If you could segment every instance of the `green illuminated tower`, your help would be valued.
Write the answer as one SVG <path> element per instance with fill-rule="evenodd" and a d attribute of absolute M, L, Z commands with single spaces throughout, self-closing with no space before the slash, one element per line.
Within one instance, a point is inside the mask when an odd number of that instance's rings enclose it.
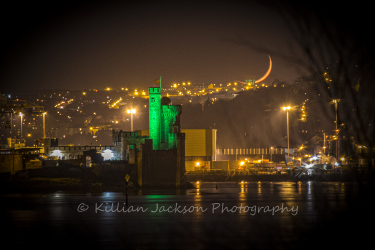
<path fill-rule="evenodd" d="M 162 120 L 161 133 L 161 149 L 163 150 L 167 150 L 178 147 L 177 146 L 177 134 L 180 133 L 180 117 L 182 106 L 180 105 L 162 105 L 162 117 L 161 122 Z"/>
<path fill-rule="evenodd" d="M 149 138 L 153 140 L 153 150 L 159 150 L 160 148 L 161 134 L 161 88 L 159 87 L 150 87 L 149 90 Z"/>

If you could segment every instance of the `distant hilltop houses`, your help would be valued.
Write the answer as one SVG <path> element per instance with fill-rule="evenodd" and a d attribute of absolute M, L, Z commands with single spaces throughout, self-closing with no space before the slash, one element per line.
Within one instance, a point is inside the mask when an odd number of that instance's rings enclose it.
<path fill-rule="evenodd" d="M 211 96 L 214 101 L 220 98 L 225 99 L 230 99 L 236 96 L 236 92 L 237 93 L 241 91 L 260 89 L 258 88 L 276 87 L 278 84 L 255 83 L 255 80 L 247 80 L 239 82 L 234 82 L 222 84 L 212 84 L 214 83 L 206 84 L 196 84 L 189 82 L 174 83 L 169 86 L 161 86 L 161 91 L 162 95 L 168 97 L 172 99 L 186 97 L 188 102 L 190 102 L 199 101 L 202 97 L 205 101 L 207 97 Z M 103 91 L 109 93 L 116 92 L 125 93 L 132 97 L 139 97 L 147 99 L 149 98 L 148 91 L 140 88 L 124 88 L 124 87 L 116 89 L 111 88 L 107 88 Z M 108 107 L 117 108 L 123 99 L 121 96 L 120 98 L 106 102 L 110 106 Z M 97 93 L 98 89 L 90 89 L 87 91 L 83 92 L 83 95 L 89 95 L 91 91 Z M 99 90 L 100 93 L 104 90 Z"/>
<path fill-rule="evenodd" d="M 100 90 L 96 89 L 80 90 L 57 90 L 31 91 L 1 95 L 0 104 L 2 108 L 2 116 L 0 120 L 1 125 L 9 130 L 2 130 L 1 143 L 5 147 L 8 143 L 8 138 L 15 142 L 21 139 L 25 141 L 26 145 L 33 145 L 37 139 L 47 137 L 58 138 L 60 143 L 80 145 L 87 144 L 108 144 L 112 130 L 121 130 L 130 125 L 131 118 L 127 115 L 126 110 L 132 107 L 136 108 L 137 112 L 136 116 L 147 116 L 149 91 L 135 88 L 122 88 L 116 89 L 107 88 Z M 213 103 L 219 100 L 231 100 L 241 91 L 255 89 L 269 86 L 262 84 L 258 85 L 251 81 L 222 84 L 196 84 L 188 82 L 174 83 L 167 87 L 161 86 L 161 96 L 168 97 L 172 104 L 201 104 L 203 110 L 203 105 L 208 102 Z M 90 134 L 92 138 L 82 138 L 78 139 L 77 135 L 84 135 Z M 143 122 L 142 126 L 137 128 L 147 129 L 147 123 Z M 19 120 L 22 115 L 22 122 Z"/>
<path fill-rule="evenodd" d="M 32 91 L 0 95 L 1 115 L 1 155 L 4 159 L 0 169 L 12 172 L 27 168 L 55 166 L 63 161 L 68 161 L 81 166 L 91 167 L 104 162 L 124 161 L 130 164 L 152 169 L 153 164 L 164 157 L 172 159 L 173 164 L 166 161 L 164 165 L 180 173 L 169 177 L 175 182 L 184 171 L 231 170 L 239 169 L 255 171 L 262 163 L 267 168 L 282 172 L 301 165 L 318 163 L 327 167 L 356 166 L 362 167 L 369 163 L 367 157 L 370 149 L 353 138 L 337 132 L 346 124 L 329 121 L 328 130 L 321 129 L 319 118 L 311 110 L 316 103 L 322 103 L 321 99 L 310 100 L 321 96 L 308 91 L 309 83 L 298 82 L 298 85 L 268 84 L 254 80 L 222 84 L 194 84 L 190 82 L 173 83 L 167 86 L 155 84 L 146 90 L 125 88 L 116 89 L 60 90 Z M 257 133 L 270 125 L 269 121 L 282 116 L 283 120 L 276 122 L 277 128 L 285 126 L 287 113 L 279 113 L 278 99 L 285 99 L 285 93 L 292 94 L 295 104 L 291 106 L 294 131 L 297 136 L 293 138 L 290 147 L 286 146 L 286 129 L 274 131 L 274 141 L 248 136 L 249 132 Z M 217 131 L 223 139 L 218 146 Z M 296 143 L 296 137 L 304 141 L 302 145 Z M 340 105 L 340 99 L 335 99 L 335 106 Z M 245 134 L 238 126 L 246 126 Z M 332 124 L 337 125 L 337 129 L 331 130 Z M 324 81 L 329 83 L 329 78 L 325 76 Z M 188 118 L 183 119 L 183 115 L 188 113 Z M 264 98 L 262 94 L 266 95 L 273 98 Z"/>

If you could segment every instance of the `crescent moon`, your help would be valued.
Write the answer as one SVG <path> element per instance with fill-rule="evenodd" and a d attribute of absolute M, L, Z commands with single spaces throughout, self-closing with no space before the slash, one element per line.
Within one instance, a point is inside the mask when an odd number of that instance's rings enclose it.
<path fill-rule="evenodd" d="M 270 63 L 269 67 L 265 75 L 259 79 L 254 82 L 257 83 L 258 83 L 266 79 L 270 73 L 272 68 L 272 61 L 270 56 L 269 55 Z"/>

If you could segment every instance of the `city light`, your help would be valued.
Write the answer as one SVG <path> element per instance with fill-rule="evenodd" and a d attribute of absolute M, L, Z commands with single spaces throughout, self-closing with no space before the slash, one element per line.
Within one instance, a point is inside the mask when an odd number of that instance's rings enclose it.
<path fill-rule="evenodd" d="M 136 112 L 136 110 L 134 109 L 129 109 L 131 110 L 127 110 L 127 113 L 131 114 L 135 114 Z"/>
<path fill-rule="evenodd" d="M 113 150 L 107 149 L 102 152 L 103 159 L 104 161 L 108 160 L 111 160 L 114 156 L 114 155 L 112 151 Z"/>
<path fill-rule="evenodd" d="M 122 100 L 121 96 L 119 99 L 110 106 L 110 108 L 118 108 L 119 101 L 120 103 Z"/>
<path fill-rule="evenodd" d="M 54 150 L 51 154 L 50 156 L 52 157 L 56 157 L 60 159 L 64 158 L 63 157 L 63 155 L 61 151 L 61 150 Z"/>
<path fill-rule="evenodd" d="M 305 164 L 304 167 L 306 168 L 310 168 L 314 166 L 314 164 L 312 163 L 310 164 Z"/>
<path fill-rule="evenodd" d="M 309 161 L 314 161 L 318 160 L 318 157 L 316 156 L 309 158 Z"/>

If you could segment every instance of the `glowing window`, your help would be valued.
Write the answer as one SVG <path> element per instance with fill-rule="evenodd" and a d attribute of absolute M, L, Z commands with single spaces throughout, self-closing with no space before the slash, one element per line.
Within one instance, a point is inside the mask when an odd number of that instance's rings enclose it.
<path fill-rule="evenodd" d="M 61 159 L 62 159 L 63 155 L 61 151 L 59 150 L 54 150 L 51 154 L 52 157 L 57 157 Z"/>
<path fill-rule="evenodd" d="M 107 149 L 103 151 L 102 155 L 105 161 L 107 160 L 111 160 L 114 156 L 113 152 L 111 151 L 113 150 Z"/>

